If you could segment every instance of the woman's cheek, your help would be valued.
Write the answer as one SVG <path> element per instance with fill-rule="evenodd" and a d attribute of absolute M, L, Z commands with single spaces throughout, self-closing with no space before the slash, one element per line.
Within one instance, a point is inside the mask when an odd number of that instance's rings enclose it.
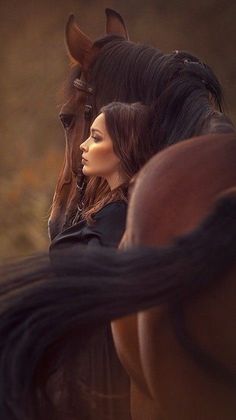
<path fill-rule="evenodd" d="M 93 156 L 91 153 L 91 160 L 90 162 L 91 170 L 95 171 L 97 176 L 101 176 L 105 175 L 110 166 L 112 160 L 114 159 L 113 154 L 111 149 L 106 147 L 102 147 L 95 150 L 93 150 Z"/>
<path fill-rule="evenodd" d="M 114 153 L 113 148 L 102 145 L 96 145 L 92 148 L 91 146 L 88 156 L 88 162 L 84 165 L 82 170 L 84 175 L 91 176 L 99 176 L 103 177 L 107 175 L 114 170 L 117 165 L 118 159 Z"/>

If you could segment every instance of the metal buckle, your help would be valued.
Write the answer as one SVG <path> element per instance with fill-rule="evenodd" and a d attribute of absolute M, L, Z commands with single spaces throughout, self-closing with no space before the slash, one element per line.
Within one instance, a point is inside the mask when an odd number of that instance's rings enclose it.
<path fill-rule="evenodd" d="M 73 83 L 73 86 L 77 88 L 79 90 L 81 90 L 87 93 L 92 94 L 93 94 L 93 88 L 89 87 L 86 82 L 81 80 L 81 79 L 76 78 Z"/>
<path fill-rule="evenodd" d="M 85 107 L 84 113 L 85 119 L 90 121 L 90 120 L 92 116 L 92 105 L 86 104 Z"/>

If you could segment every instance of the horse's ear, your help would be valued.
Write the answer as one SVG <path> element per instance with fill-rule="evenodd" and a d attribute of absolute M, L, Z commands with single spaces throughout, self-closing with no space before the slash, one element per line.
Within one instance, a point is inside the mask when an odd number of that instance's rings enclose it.
<path fill-rule="evenodd" d="M 129 37 L 127 29 L 122 17 L 121 18 L 120 14 L 113 10 L 106 7 L 105 11 L 107 20 L 106 23 L 106 33 L 109 34 L 116 34 L 121 36 L 128 40 L 129 40 Z"/>
<path fill-rule="evenodd" d="M 65 38 L 66 44 L 70 57 L 77 62 L 83 67 L 86 63 L 86 60 L 89 55 L 91 51 L 92 45 L 93 44 L 89 37 L 86 36 L 79 28 L 75 21 L 74 15 L 70 15 L 65 29 Z"/>

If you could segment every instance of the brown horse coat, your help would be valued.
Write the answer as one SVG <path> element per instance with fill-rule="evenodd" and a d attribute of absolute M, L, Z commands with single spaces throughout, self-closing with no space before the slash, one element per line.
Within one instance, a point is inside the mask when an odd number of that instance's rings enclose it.
<path fill-rule="evenodd" d="M 133 420 L 210 420 L 215 419 L 234 420 L 236 411 L 235 388 L 226 383 L 217 380 L 199 366 L 182 346 L 175 334 L 167 307 L 159 307 L 113 322 L 113 334 L 117 350 L 121 360 L 132 380 L 132 406 Z M 222 195 L 228 193 L 236 193 L 236 135 L 211 135 L 185 141 L 158 154 L 146 165 L 137 178 L 131 198 L 128 214 L 127 227 L 122 243 L 123 248 L 139 245 L 170 245 L 175 237 L 192 231 L 210 213 L 214 203 Z M 185 302 L 184 311 L 187 331 L 200 348 L 220 362 L 230 371 L 236 373 L 236 342 L 235 269 L 224 280 L 203 293 Z"/>

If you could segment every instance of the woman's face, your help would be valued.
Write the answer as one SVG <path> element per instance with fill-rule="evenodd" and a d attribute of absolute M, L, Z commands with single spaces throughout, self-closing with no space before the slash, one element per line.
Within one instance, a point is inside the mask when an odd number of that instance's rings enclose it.
<path fill-rule="evenodd" d="M 114 152 L 113 148 L 113 144 L 111 139 L 107 131 L 105 123 L 105 117 L 102 112 L 94 121 L 90 129 L 90 137 L 79 146 L 82 151 L 82 159 L 83 171 L 84 175 L 89 176 L 97 176 L 105 178 L 108 182 L 111 188 L 114 188 L 120 184 L 114 186 L 113 184 L 118 182 L 118 179 L 120 179 L 119 166 L 120 160 Z"/>

